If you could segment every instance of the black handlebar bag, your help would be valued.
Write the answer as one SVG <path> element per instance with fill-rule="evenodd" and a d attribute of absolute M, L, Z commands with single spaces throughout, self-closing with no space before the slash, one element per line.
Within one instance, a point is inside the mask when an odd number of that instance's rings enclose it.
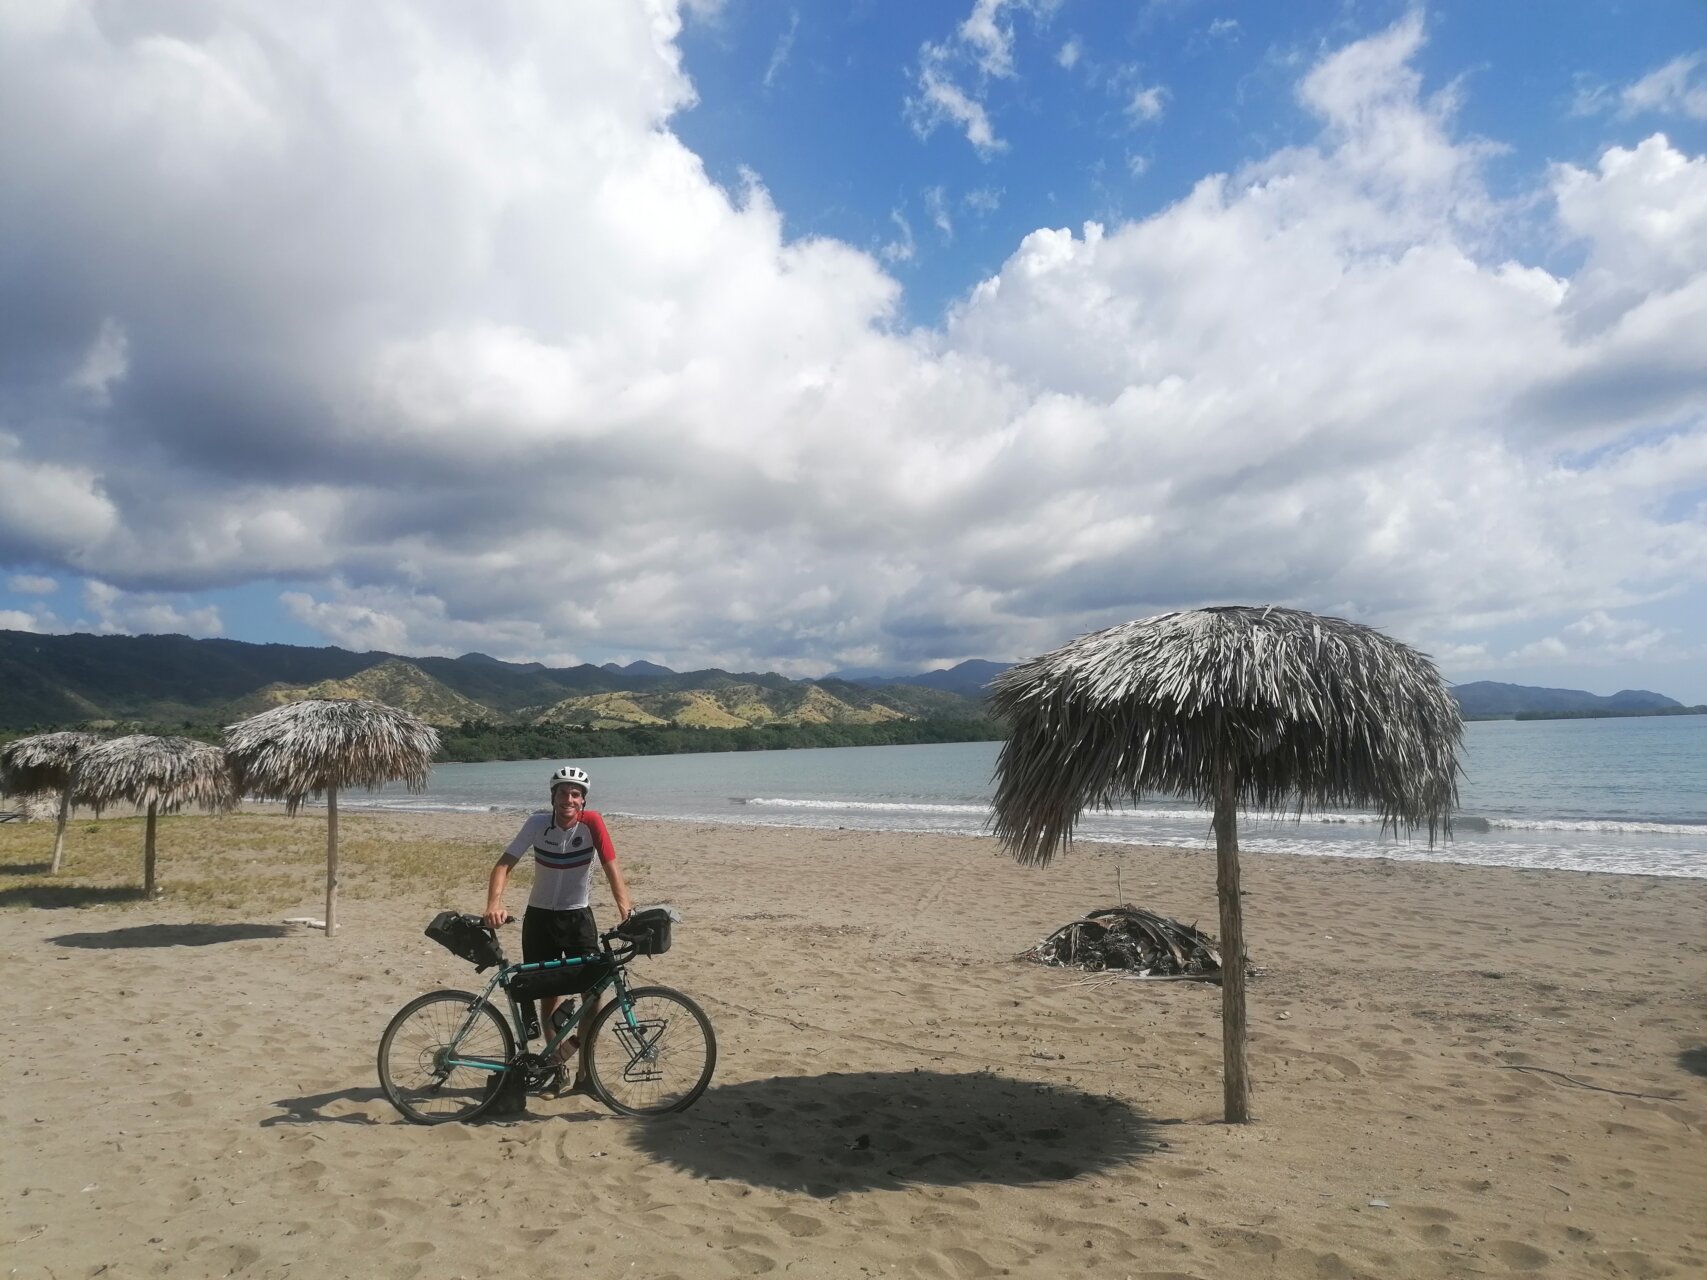
<path fill-rule="evenodd" d="M 636 955 L 659 955 L 668 951 L 672 941 L 672 914 L 666 907 L 657 907 L 636 911 L 616 928 L 615 932 L 632 946 Z"/>
<path fill-rule="evenodd" d="M 503 953 L 492 931 L 477 917 L 451 911 L 445 911 L 436 916 L 424 931 L 425 935 L 457 956 L 474 964 L 478 971 L 504 963 Z"/>

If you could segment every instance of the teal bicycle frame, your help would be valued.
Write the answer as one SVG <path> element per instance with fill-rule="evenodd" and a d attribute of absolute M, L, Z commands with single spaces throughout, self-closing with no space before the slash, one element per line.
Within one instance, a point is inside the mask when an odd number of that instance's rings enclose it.
<path fill-rule="evenodd" d="M 544 1041 L 539 1054 L 548 1057 L 586 1021 L 590 1010 L 598 1010 L 605 994 L 614 988 L 625 1025 L 623 1037 L 633 1055 L 629 1068 L 644 1057 L 648 1046 L 643 1026 L 634 1018 L 626 975 L 626 963 L 635 955 L 631 948 L 620 954 L 614 951 L 607 937 L 602 939 L 602 952 L 548 961 L 501 965 L 492 976 L 456 1032 L 441 1066 L 446 1070 L 460 1067 L 491 1072 L 505 1072 L 511 1063 L 487 1058 L 466 1058 L 456 1055 L 456 1047 L 475 1024 L 481 1005 L 491 1005 L 495 989 L 502 987 L 508 1000 L 511 1024 L 515 1032 L 518 1054 L 527 1052 L 531 1039 L 522 1001 L 511 992 L 511 984 L 517 976 L 555 971 L 581 965 L 608 966 L 609 971 L 584 991 L 560 997 L 580 1001 L 572 1017 L 554 1032 L 541 1025 Z"/>

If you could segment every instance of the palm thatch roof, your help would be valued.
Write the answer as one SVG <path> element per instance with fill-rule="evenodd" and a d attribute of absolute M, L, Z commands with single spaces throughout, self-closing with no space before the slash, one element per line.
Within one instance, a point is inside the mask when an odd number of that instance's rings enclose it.
<path fill-rule="evenodd" d="M 1011 729 L 999 759 L 994 828 L 1021 863 L 1044 864 L 1068 846 L 1078 813 L 1161 792 L 1214 805 L 1227 781 L 1240 808 L 1308 810 L 1345 805 L 1372 805 L 1390 829 L 1426 827 L 1430 842 L 1449 828 L 1457 797 L 1456 751 L 1463 733 L 1459 709 L 1428 657 L 1364 625 L 1285 608 L 1233 606 L 1168 613 L 1099 631 L 1001 674 L 993 683 L 992 707 Z"/>
<path fill-rule="evenodd" d="M 78 760 L 71 781 L 74 801 L 100 809 L 122 801 L 168 814 L 186 806 L 227 811 L 236 805 L 237 793 L 223 753 L 218 747 L 188 738 L 131 735 L 99 742 L 87 749 Z"/>
<path fill-rule="evenodd" d="M 226 728 L 225 749 L 241 793 L 284 800 L 293 815 L 309 795 L 360 785 L 371 789 L 391 780 L 401 780 L 414 789 L 423 789 L 439 742 L 437 731 L 411 714 L 368 699 L 306 699 L 265 712 Z"/>
<path fill-rule="evenodd" d="M 95 735 L 73 730 L 31 736 L 15 740 L 0 748 L 0 793 L 22 795 L 61 790 L 67 785 L 78 756 L 102 740 Z"/>

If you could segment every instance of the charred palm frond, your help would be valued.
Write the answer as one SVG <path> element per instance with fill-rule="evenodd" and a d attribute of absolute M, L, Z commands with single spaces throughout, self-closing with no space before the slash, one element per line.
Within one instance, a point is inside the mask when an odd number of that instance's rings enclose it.
<path fill-rule="evenodd" d="M 1188 977 L 1218 982 L 1223 962 L 1216 939 L 1194 927 L 1128 904 L 1097 909 L 1051 933 L 1020 957 L 1055 967 L 1068 967 L 1093 972 L 1116 969 L 1141 978 Z"/>

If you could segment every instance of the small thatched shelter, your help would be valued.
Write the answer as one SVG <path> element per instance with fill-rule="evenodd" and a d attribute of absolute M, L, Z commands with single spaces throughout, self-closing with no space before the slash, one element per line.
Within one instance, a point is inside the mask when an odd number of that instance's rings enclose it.
<path fill-rule="evenodd" d="M 85 750 L 76 762 L 70 785 L 74 803 L 88 804 L 99 810 L 116 803 L 129 803 L 147 811 L 143 891 L 150 900 L 156 895 L 156 837 L 157 813 L 172 813 L 186 806 L 225 811 L 235 807 L 237 795 L 223 753 L 218 747 L 188 738 L 131 735 L 97 743 Z"/>
<path fill-rule="evenodd" d="M 1238 808 L 1310 810 L 1351 805 L 1373 806 L 1387 829 L 1447 833 L 1457 798 L 1457 752 L 1462 732 L 1459 708 L 1427 657 L 1363 625 L 1283 608 L 1221 607 L 1166 614 L 1099 631 L 1004 673 L 993 682 L 992 706 L 1011 730 L 996 765 L 995 829 L 1020 862 L 1043 864 L 1068 847 L 1080 811 L 1160 793 L 1192 798 L 1212 809 L 1217 843 L 1223 982 L 1225 1117 L 1230 1123 L 1249 1119 L 1249 1090 L 1245 1051 L 1244 952 L 1237 837 Z"/>
<path fill-rule="evenodd" d="M 60 800 L 50 871 L 56 874 L 62 867 L 64 835 L 71 804 L 70 780 L 77 758 L 101 739 L 90 733 L 65 731 L 30 736 L 13 741 L 0 748 L 0 793 L 25 796 L 43 792 L 59 792 Z"/>
<path fill-rule="evenodd" d="M 412 790 L 423 790 L 440 741 L 436 730 L 411 714 L 370 700 L 307 699 L 276 708 L 226 728 L 225 750 L 241 793 L 284 801 L 293 816 L 308 797 L 324 792 L 328 803 L 328 850 L 325 935 L 334 935 L 338 863 L 338 792 L 356 785 L 374 789 L 388 781 L 403 780 Z"/>

